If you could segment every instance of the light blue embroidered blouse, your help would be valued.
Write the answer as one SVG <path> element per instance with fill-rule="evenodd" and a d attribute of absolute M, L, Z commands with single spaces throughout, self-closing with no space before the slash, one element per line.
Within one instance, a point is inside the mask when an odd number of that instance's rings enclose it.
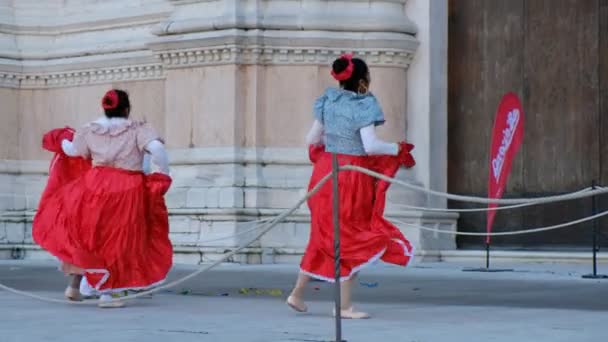
<path fill-rule="evenodd" d="M 366 155 L 360 132 L 362 128 L 369 126 L 373 124 L 377 126 L 384 124 L 384 115 L 380 106 L 376 98 L 370 93 L 363 95 L 346 90 L 335 88 L 328 88 L 316 101 L 314 105 L 314 116 L 324 127 L 324 138 L 326 151 L 336 153 L 352 155 Z"/>

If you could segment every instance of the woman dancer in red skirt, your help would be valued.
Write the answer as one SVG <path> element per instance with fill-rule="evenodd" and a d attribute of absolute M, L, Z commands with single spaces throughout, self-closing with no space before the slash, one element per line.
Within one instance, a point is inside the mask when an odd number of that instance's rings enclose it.
<path fill-rule="evenodd" d="M 331 153 L 338 154 L 339 165 L 355 165 L 367 168 L 391 177 L 395 175 L 400 165 L 411 167 L 416 163 L 409 152 L 414 148 L 411 144 L 383 142 L 376 137 L 375 127 L 384 123 L 383 113 L 375 97 L 369 92 L 370 76 L 368 67 L 363 60 L 345 54 L 333 63 L 331 75 L 339 82 L 340 88 L 329 88 L 314 104 L 315 121 L 307 137 L 313 169 L 309 190 L 332 170 Z M 383 217 L 386 193 L 389 183 L 355 171 L 342 171 L 339 175 L 341 254 L 341 314 L 343 318 L 357 319 L 368 318 L 369 314 L 354 310 L 351 299 L 351 291 L 354 278 L 361 269 L 378 260 L 406 267 L 413 255 L 413 247 L 397 228 Z M 297 312 L 308 311 L 303 299 L 304 288 L 311 277 L 334 283 L 334 235 L 332 217 L 332 202 L 333 198 L 331 182 L 327 182 L 307 203 L 311 212 L 311 230 L 309 242 L 304 255 L 296 285 L 286 303 Z"/>
<path fill-rule="evenodd" d="M 73 300 L 80 300 L 78 288 L 81 276 L 85 276 L 88 283 L 101 293 L 99 306 L 104 307 L 124 306 L 124 302 L 110 302 L 113 293 L 125 290 L 141 290 L 160 284 L 165 278 L 172 264 L 172 247 L 168 234 L 168 215 L 163 196 L 171 184 L 166 153 L 161 139 L 151 126 L 140 122 L 129 120 L 130 102 L 126 92 L 119 90 L 109 90 L 101 101 L 106 116 L 88 124 L 75 133 L 62 129 L 49 132 L 44 139 L 45 148 L 58 153 L 51 164 L 49 180 L 33 223 L 33 239 L 42 247 L 62 261 L 61 269 L 64 273 L 76 275 L 66 291 L 66 297 Z M 161 173 L 146 175 L 142 172 L 142 161 L 145 153 L 150 153 Z M 92 168 L 82 167 L 82 160 L 92 160 Z"/>

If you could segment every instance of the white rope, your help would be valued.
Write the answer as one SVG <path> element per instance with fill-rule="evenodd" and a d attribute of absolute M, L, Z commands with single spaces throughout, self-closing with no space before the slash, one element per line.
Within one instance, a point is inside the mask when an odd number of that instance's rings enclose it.
<path fill-rule="evenodd" d="M 527 229 L 514 231 L 504 232 L 481 233 L 479 232 L 465 232 L 453 231 L 431 228 L 413 224 L 395 219 L 391 219 L 393 222 L 415 228 L 422 230 L 445 234 L 468 236 L 502 236 L 517 235 L 537 233 L 542 232 L 564 228 L 596 219 L 608 215 L 608 211 L 604 211 L 597 214 L 572 221 L 551 226 Z"/>
<path fill-rule="evenodd" d="M 211 242 L 223 241 L 224 240 L 230 239 L 253 232 L 259 229 L 260 225 L 255 225 L 253 228 L 240 232 L 227 236 L 220 237 L 207 240 L 199 241 L 197 242 L 200 244 L 207 244 Z M 237 224 L 252 223 L 261 223 L 270 221 L 274 218 L 266 218 L 268 219 L 255 220 L 257 221 L 238 222 Z"/>
<path fill-rule="evenodd" d="M 294 212 L 323 186 L 330 178 L 332 174 L 330 173 L 324 177 L 295 205 L 262 226 L 260 232 L 248 242 L 226 254 L 216 261 L 209 265 L 202 267 L 188 275 L 176 280 L 150 290 L 139 292 L 135 294 L 113 299 L 106 302 L 113 302 L 128 301 L 164 290 L 178 285 L 200 274 L 216 267 L 253 243 L 262 237 L 288 216 Z M 42 296 L 12 288 L 0 283 L 0 288 L 9 292 L 31 298 L 47 302 L 74 305 L 97 305 L 97 301 L 84 301 L 80 302 L 70 301 Z"/>
<path fill-rule="evenodd" d="M 468 208 L 456 209 L 440 208 L 422 207 L 392 202 L 386 202 L 394 206 L 407 209 L 423 211 L 428 212 L 454 212 L 458 213 L 473 212 L 482 212 L 494 210 L 505 210 L 533 206 L 545 203 L 540 202 L 531 202 L 512 205 L 505 206 L 501 206 L 493 208 L 486 207 L 482 208 Z M 589 187 L 572 193 L 572 194 L 585 193 L 593 190 Z"/>
<path fill-rule="evenodd" d="M 533 203 L 537 204 L 557 202 L 589 197 L 596 195 L 608 193 L 608 188 L 598 188 L 595 190 L 584 192 L 579 191 L 577 192 L 560 195 L 542 197 L 530 198 L 494 199 L 490 198 L 452 194 L 428 189 L 386 176 L 376 172 L 359 166 L 351 165 L 340 166 L 340 171 L 357 171 L 382 180 L 421 192 L 436 196 L 438 196 L 453 200 L 475 203 L 486 204 L 494 203 L 499 204 L 512 204 Z"/>

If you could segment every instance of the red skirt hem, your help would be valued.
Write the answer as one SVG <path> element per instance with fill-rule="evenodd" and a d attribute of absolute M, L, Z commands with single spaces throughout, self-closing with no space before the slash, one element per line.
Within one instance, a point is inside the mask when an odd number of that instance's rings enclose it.
<path fill-rule="evenodd" d="M 96 167 L 87 171 L 81 176 L 61 186 L 53 185 L 53 191 L 46 191 L 33 222 L 33 239 L 42 247 L 67 265 L 67 270 L 72 265 L 83 270 L 89 284 L 100 292 L 148 288 L 163 282 L 172 265 L 173 248 L 169 237 L 168 213 L 163 196 L 172 181 L 167 175 L 155 174 L 145 176 L 143 173 L 104 167 Z"/>
<path fill-rule="evenodd" d="M 359 271 L 376 262 L 380 261 L 406 267 L 414 257 L 414 248 L 397 227 L 383 217 L 389 183 L 355 171 L 344 171 L 339 174 L 341 254 L 340 281 L 348 280 Z M 333 229 L 333 199 L 332 182 L 328 181 L 318 192 L 309 199 L 308 204 L 311 214 L 311 229 L 309 241 L 300 266 L 301 272 L 317 279 L 331 282 L 335 282 L 335 271 L 333 247 L 334 234 Z M 338 155 L 340 165 L 356 165 L 370 169 L 393 178 L 399 168 L 399 158 L 387 156 L 370 157 Z M 313 169 L 309 189 L 313 188 L 321 179 L 331 172 L 331 154 L 325 152 L 323 146 L 310 148 L 310 158 L 313 163 Z"/>
<path fill-rule="evenodd" d="M 369 260 L 352 268 L 348 274 L 344 276 L 340 275 L 340 281 L 343 282 L 349 280 L 360 272 L 368 267 L 373 265 L 382 260 L 383 256 L 387 253 L 387 249 L 383 249 Z M 328 278 L 327 274 L 315 273 L 320 271 L 310 270 L 312 269 L 306 269 L 304 265 L 301 265 L 300 272 L 313 278 L 319 280 L 325 281 L 331 283 L 335 283 L 335 274 Z M 404 250 L 403 254 L 408 260 L 406 264 L 398 265 L 405 267 L 412 263 L 415 257 L 415 248 L 411 247 L 411 250 L 407 250 L 405 245 L 402 246 Z"/>

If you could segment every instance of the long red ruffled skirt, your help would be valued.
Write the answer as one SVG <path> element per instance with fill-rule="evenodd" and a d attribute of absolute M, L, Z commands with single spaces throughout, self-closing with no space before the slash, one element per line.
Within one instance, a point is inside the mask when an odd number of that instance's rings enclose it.
<path fill-rule="evenodd" d="M 70 177 L 59 177 L 54 174 L 52 165 L 49 187 L 43 196 L 33 223 L 33 239 L 42 247 L 69 266 L 63 269 L 80 269 L 85 274 L 89 284 L 101 292 L 129 289 L 144 289 L 158 284 L 164 280 L 172 265 L 172 247 L 169 237 L 168 215 L 163 196 L 171 184 L 171 180 L 168 176 L 160 174 L 145 175 L 141 172 L 135 172 L 105 167 L 96 167 L 86 171 L 78 177 L 64 184 L 57 184 L 56 179 L 65 179 Z M 57 170 L 65 170 L 65 163 L 69 158 L 61 155 L 60 163 Z"/>
<path fill-rule="evenodd" d="M 397 227 L 392 224 L 383 217 L 386 195 L 390 183 L 375 178 L 355 171 L 342 171 L 339 173 L 341 262 L 341 280 L 347 280 L 364 267 L 378 260 L 397 265 L 406 266 L 413 256 L 413 248 Z M 314 195 L 307 201 L 311 214 L 311 229 L 309 242 L 301 263 L 301 271 L 309 276 L 330 282 L 334 282 L 334 255 L 333 202 L 332 181 L 330 180 Z M 355 165 L 370 169 L 393 178 L 399 167 L 399 158 L 388 156 L 359 156 L 338 155 L 339 165 Z M 332 171 L 331 154 L 324 151 L 324 146 L 310 147 L 310 158 L 313 164 L 313 172 L 309 186 L 309 191 L 324 177 Z"/>

